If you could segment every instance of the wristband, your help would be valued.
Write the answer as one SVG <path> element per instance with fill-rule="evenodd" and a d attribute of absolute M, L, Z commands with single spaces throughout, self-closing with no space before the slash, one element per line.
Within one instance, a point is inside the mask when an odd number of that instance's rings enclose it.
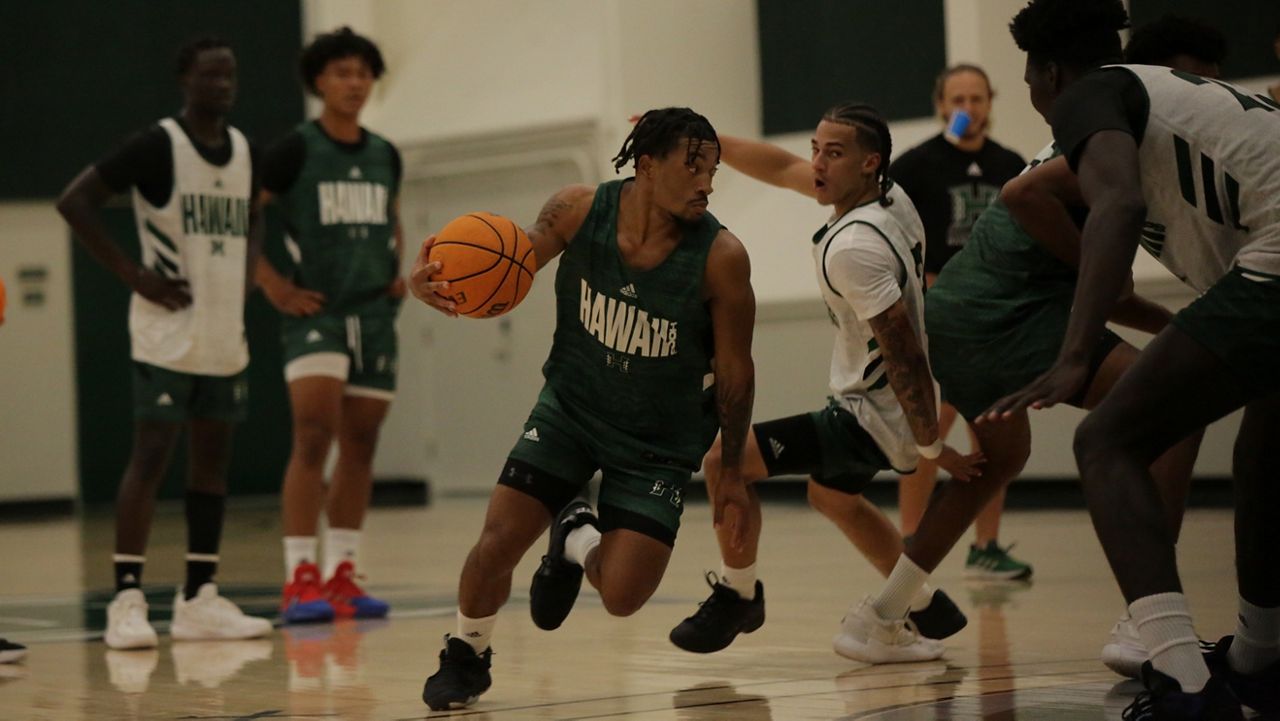
<path fill-rule="evenodd" d="M 921 457 L 927 460 L 935 460 L 940 456 L 944 446 L 943 439 L 939 438 L 931 444 L 927 446 L 921 445 L 917 445 L 917 449 Z"/>

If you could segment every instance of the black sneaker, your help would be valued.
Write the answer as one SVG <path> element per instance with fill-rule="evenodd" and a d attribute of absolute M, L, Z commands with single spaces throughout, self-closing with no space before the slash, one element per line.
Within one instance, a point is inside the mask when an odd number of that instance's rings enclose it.
<path fill-rule="evenodd" d="M 928 639 L 939 640 L 945 639 L 957 633 L 967 625 L 967 617 L 943 590 L 935 590 L 930 603 L 922 610 L 909 612 L 908 618 L 915 626 L 920 635 Z"/>
<path fill-rule="evenodd" d="M 597 525 L 597 518 L 590 505 L 582 501 L 576 501 L 569 504 L 559 513 L 550 529 L 549 548 L 533 578 L 530 589 L 530 612 L 535 625 L 544 630 L 554 630 L 562 624 L 572 609 L 580 589 L 583 575 L 583 568 L 579 565 L 566 560 L 564 556 L 566 536 L 573 530 L 584 525 Z"/>
<path fill-rule="evenodd" d="M 25 657 L 27 653 L 26 646 L 8 641 L 0 637 L 0 663 L 15 663 Z"/>
<path fill-rule="evenodd" d="M 739 633 L 750 633 L 760 628 L 765 620 L 763 584 L 757 580 L 755 586 L 755 597 L 751 600 L 743 600 L 738 592 L 721 583 L 714 572 L 707 571 L 706 579 L 712 590 L 711 595 L 699 605 L 697 612 L 683 621 L 670 632 L 669 639 L 676 646 L 687 651 L 697 653 L 710 653 L 719 651 L 729 646 Z"/>
<path fill-rule="evenodd" d="M 440 669 L 425 682 L 422 698 L 432 711 L 464 708 L 474 703 L 491 685 L 490 673 L 492 649 L 487 649 L 478 655 L 469 643 L 462 639 L 446 635 L 446 648 L 440 652 Z"/>
<path fill-rule="evenodd" d="M 1240 703 L 1222 678 L 1214 676 L 1199 693 L 1184 693 L 1176 680 L 1154 669 L 1149 661 L 1143 664 L 1141 675 L 1146 690 L 1138 694 L 1132 704 L 1122 712 L 1122 721 L 1244 721 Z"/>
<path fill-rule="evenodd" d="M 1280 716 L 1280 661 L 1275 662 L 1259 673 L 1251 675 L 1240 674 L 1230 668 L 1227 655 L 1234 638 L 1230 634 L 1214 644 L 1201 641 L 1201 648 L 1206 662 L 1212 675 L 1223 679 L 1241 702 L 1266 717 Z"/>

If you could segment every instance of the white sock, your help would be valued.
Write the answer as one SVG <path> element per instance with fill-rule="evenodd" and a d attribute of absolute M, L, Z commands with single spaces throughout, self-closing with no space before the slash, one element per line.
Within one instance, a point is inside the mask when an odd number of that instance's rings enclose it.
<path fill-rule="evenodd" d="M 459 610 L 456 615 L 457 621 L 457 627 L 454 636 L 467 642 L 477 653 L 481 653 L 490 646 L 490 641 L 497 618 L 497 613 L 486 617 L 473 619 L 467 617 Z"/>
<path fill-rule="evenodd" d="M 928 580 L 929 574 L 914 563 L 907 555 L 903 554 L 899 558 L 884 587 L 872 605 L 878 616 L 885 620 L 897 620 L 905 617 L 917 595 Z"/>
<path fill-rule="evenodd" d="M 361 535 L 360 529 L 351 529 L 329 528 L 325 530 L 324 541 L 324 559 L 323 578 L 328 579 L 332 577 L 338 565 L 344 561 L 356 562 Z"/>
<path fill-rule="evenodd" d="M 1249 675 L 1258 673 L 1280 659 L 1280 608 L 1263 608 L 1252 604 L 1240 596 L 1239 601 L 1239 614 L 1234 639 L 1228 652 L 1228 662 L 1232 669 L 1239 673 Z"/>
<path fill-rule="evenodd" d="M 924 610 L 931 604 L 934 594 L 934 590 L 928 583 L 924 584 L 913 598 L 909 607 L 909 612 L 916 612 Z"/>
<path fill-rule="evenodd" d="M 283 540 L 284 546 L 286 581 L 292 581 L 294 571 L 301 563 L 315 563 L 317 559 L 317 538 L 313 536 L 285 536 Z"/>
<path fill-rule="evenodd" d="M 584 567 L 589 553 L 599 545 L 601 538 L 601 533 L 596 527 L 590 524 L 585 524 L 569 532 L 565 540 L 565 559 Z"/>
<path fill-rule="evenodd" d="M 1130 604 L 1129 611 L 1140 638 L 1147 649 L 1154 668 L 1178 681 L 1183 692 L 1194 693 L 1201 691 L 1211 677 L 1200 651 L 1186 597 L 1181 593 L 1170 592 L 1143 597 Z"/>
<path fill-rule="evenodd" d="M 749 601 L 754 599 L 756 594 L 756 563 L 745 568 L 739 569 L 732 568 L 722 562 L 720 574 L 720 583 L 736 592 L 742 600 Z"/>

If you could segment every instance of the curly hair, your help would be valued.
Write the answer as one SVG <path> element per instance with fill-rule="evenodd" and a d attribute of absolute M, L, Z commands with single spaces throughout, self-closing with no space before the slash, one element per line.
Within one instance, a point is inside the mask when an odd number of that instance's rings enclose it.
<path fill-rule="evenodd" d="M 1186 55 L 1205 63 L 1221 64 L 1227 54 L 1227 44 L 1224 35 L 1215 28 L 1200 20 L 1169 14 L 1158 20 L 1140 27 L 1133 32 L 1124 52 L 1126 62 L 1136 64 L 1159 65 L 1177 55 Z"/>
<path fill-rule="evenodd" d="M 1029 4 L 1016 14 L 1010 24 L 1010 30 L 1017 46 L 1028 54 L 1030 60 L 1040 66 L 1050 61 L 1078 71 L 1123 60 L 1119 31 L 1129 27 L 1129 18 L 1121 0 L 1032 0 Z"/>
<path fill-rule="evenodd" d="M 863 151 L 880 154 L 880 162 L 876 170 L 876 178 L 880 192 L 879 203 L 887 208 L 893 201 L 887 195 L 893 184 L 887 174 L 892 148 L 892 139 L 887 123 L 877 110 L 871 105 L 859 103 L 845 103 L 829 108 L 823 116 L 822 120 L 850 126 L 855 129 L 855 141 Z"/>
<path fill-rule="evenodd" d="M 719 145 L 718 136 L 712 125 L 705 117 L 686 107 L 669 107 L 647 111 L 641 117 L 623 143 L 618 153 L 612 159 L 616 172 L 644 155 L 660 158 L 664 157 L 674 149 L 682 139 L 692 140 L 689 147 L 687 161 L 692 163 L 703 143 Z"/>
<path fill-rule="evenodd" d="M 312 42 L 303 49 L 300 59 L 300 72 L 305 86 L 312 94 L 316 94 L 315 80 L 330 62 L 350 57 L 360 57 L 367 63 L 375 79 L 381 78 L 385 71 L 385 64 L 380 50 L 371 40 L 352 31 L 350 27 L 344 26 L 334 31 L 318 35 Z"/>

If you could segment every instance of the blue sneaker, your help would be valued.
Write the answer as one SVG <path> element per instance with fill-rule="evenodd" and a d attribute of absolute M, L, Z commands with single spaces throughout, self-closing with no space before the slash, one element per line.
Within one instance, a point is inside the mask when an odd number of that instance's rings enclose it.
<path fill-rule="evenodd" d="M 340 617 L 351 617 L 359 619 L 384 618 L 389 612 L 389 603 L 368 595 L 356 582 L 356 575 L 353 563 L 349 561 L 342 561 L 335 570 L 333 577 L 326 582 L 323 591 L 337 610 Z"/>
<path fill-rule="evenodd" d="M 295 568 L 293 580 L 285 585 L 280 610 L 284 624 L 317 623 L 333 621 L 335 615 L 334 606 L 329 602 L 319 581 L 320 575 L 318 567 L 312 563 L 302 563 Z"/>

